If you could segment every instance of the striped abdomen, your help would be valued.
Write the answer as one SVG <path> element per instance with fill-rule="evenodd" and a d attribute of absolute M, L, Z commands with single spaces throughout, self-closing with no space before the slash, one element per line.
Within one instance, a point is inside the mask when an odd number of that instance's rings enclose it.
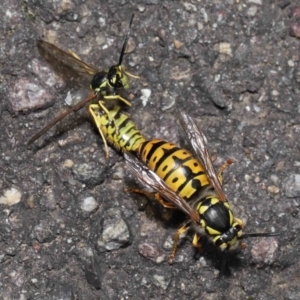
<path fill-rule="evenodd" d="M 130 151 L 135 151 L 141 143 L 145 141 L 145 139 L 138 129 L 137 129 L 132 121 L 125 114 L 120 112 L 120 107 L 115 107 L 109 111 L 109 115 L 105 114 L 103 111 L 99 110 L 100 115 L 98 117 L 96 124 L 98 124 L 108 143 L 112 145 L 115 149 L 123 151 L 125 150 Z"/>
<path fill-rule="evenodd" d="M 141 143 L 138 152 L 139 158 L 153 171 L 162 179 L 164 180 L 173 191 L 177 192 L 179 196 L 187 200 L 188 200 L 201 189 L 209 185 L 209 182 L 202 165 L 193 157 L 191 153 L 184 149 L 180 148 L 173 144 L 160 140 L 152 140 L 150 141 L 145 141 Z"/>

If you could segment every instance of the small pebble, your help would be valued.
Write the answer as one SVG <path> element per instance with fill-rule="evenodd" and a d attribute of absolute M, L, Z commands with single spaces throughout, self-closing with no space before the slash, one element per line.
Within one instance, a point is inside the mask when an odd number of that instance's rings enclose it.
<path fill-rule="evenodd" d="M 230 43 L 223 42 L 225 43 L 220 43 L 219 46 L 219 52 L 222 54 L 226 54 L 230 56 L 232 56 L 232 49 Z"/>
<path fill-rule="evenodd" d="M 19 203 L 21 199 L 21 192 L 17 189 L 13 187 L 11 189 L 7 189 L 7 190 L 3 192 L 3 196 L 0 196 L 0 204 L 8 205 L 9 206 Z M 1 192 L 0 194 L 2 194 Z"/>
<path fill-rule="evenodd" d="M 90 212 L 94 210 L 98 207 L 98 203 L 96 201 L 94 197 L 91 196 L 86 198 L 82 201 L 81 206 L 81 208 L 83 211 Z"/>
<path fill-rule="evenodd" d="M 142 102 L 144 107 L 146 106 L 149 99 L 151 95 L 151 90 L 149 89 L 141 89 L 142 96 L 141 97 Z"/>

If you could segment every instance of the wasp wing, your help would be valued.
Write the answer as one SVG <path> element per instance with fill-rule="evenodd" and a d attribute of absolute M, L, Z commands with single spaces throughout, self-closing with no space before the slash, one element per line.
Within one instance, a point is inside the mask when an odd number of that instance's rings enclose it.
<path fill-rule="evenodd" d="M 37 40 L 37 46 L 42 56 L 53 66 L 55 70 L 62 74 L 67 81 L 75 81 L 79 83 L 79 85 L 84 85 L 88 86 L 85 82 L 90 82 L 91 78 L 94 74 L 98 72 L 97 68 L 92 67 L 80 60 L 80 59 L 75 53 L 71 52 L 66 52 L 60 49 L 52 44 L 42 40 Z M 79 109 L 87 103 L 91 101 L 96 98 L 96 95 L 89 92 L 89 95 L 84 99 L 79 102 L 74 106 L 58 116 L 33 136 L 27 143 L 27 146 L 31 144 L 40 137 L 57 123 L 72 112 Z M 87 80 L 81 80 L 85 78 Z"/>
<path fill-rule="evenodd" d="M 81 101 L 77 104 L 71 108 L 64 112 L 54 119 L 38 132 L 33 136 L 30 139 L 27 143 L 27 145 L 30 145 L 31 144 L 45 133 L 50 129 L 57 123 L 68 115 L 72 112 L 79 109 L 87 103 L 92 101 L 93 100 L 97 97 L 95 94 L 91 94 L 91 95 Z"/>
<path fill-rule="evenodd" d="M 85 63 L 72 51 L 66 52 L 60 49 L 54 45 L 43 40 L 37 40 L 37 47 L 42 56 L 43 56 L 49 64 L 67 80 L 72 81 L 77 81 L 81 85 L 85 85 L 85 81 L 83 84 L 82 79 L 84 78 L 90 82 L 92 76 L 98 72 L 99 70 Z"/>
<path fill-rule="evenodd" d="M 199 223 L 200 219 L 199 215 L 196 210 L 191 207 L 184 199 L 180 197 L 172 190 L 170 188 L 159 176 L 147 167 L 146 165 L 131 154 L 127 152 L 124 152 L 124 155 L 127 166 L 132 170 L 135 175 L 139 180 L 152 188 L 157 192 L 164 198 L 190 217 L 194 222 Z"/>
<path fill-rule="evenodd" d="M 206 171 L 206 175 L 207 175 L 211 185 L 215 190 L 218 197 L 220 201 L 226 201 L 226 196 L 224 192 L 215 170 L 213 166 L 211 157 L 208 151 L 206 144 L 206 138 L 193 119 L 185 113 L 181 112 L 181 116 L 180 120 L 183 128 L 188 137 L 190 143 L 198 158 L 203 165 Z"/>

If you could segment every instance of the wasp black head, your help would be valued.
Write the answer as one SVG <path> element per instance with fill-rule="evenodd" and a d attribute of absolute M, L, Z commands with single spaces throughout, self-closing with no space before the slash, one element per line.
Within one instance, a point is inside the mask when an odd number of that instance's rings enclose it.
<path fill-rule="evenodd" d="M 233 249 L 237 247 L 239 243 L 238 242 L 239 237 L 242 233 L 242 228 L 240 224 L 236 223 L 234 225 L 229 228 L 228 229 L 228 230 L 224 232 L 216 238 L 214 240 L 215 245 L 220 248 L 224 250 L 226 249 L 227 250 Z"/>
<path fill-rule="evenodd" d="M 120 56 L 118 65 L 112 66 L 109 70 L 108 72 L 104 71 L 103 71 L 96 73 L 91 81 L 90 86 L 92 90 L 96 93 L 98 93 L 102 92 L 107 88 L 112 88 L 113 90 L 121 88 L 127 89 L 129 86 L 128 79 L 123 70 L 121 66 L 130 34 L 130 32 L 134 16 L 134 13 L 131 18 L 128 31 L 122 48 Z"/>
<path fill-rule="evenodd" d="M 122 88 L 126 88 L 126 87 L 128 84 L 128 79 L 126 75 L 125 75 L 121 66 L 117 65 L 116 66 L 112 66 L 109 70 L 107 76 L 107 78 L 109 85 L 115 89 Z"/>
<path fill-rule="evenodd" d="M 251 237 L 268 237 L 280 235 L 281 233 L 276 232 L 274 233 L 257 233 L 243 234 L 243 222 L 239 219 L 234 217 L 233 213 L 231 210 L 227 201 L 223 202 L 215 197 L 208 197 L 200 204 L 199 210 L 201 218 L 200 225 L 204 228 L 206 232 L 212 239 L 215 245 L 221 249 L 226 251 L 236 249 L 240 245 L 242 245 L 239 240 L 244 239 Z"/>
<path fill-rule="evenodd" d="M 217 237 L 216 241 L 214 240 L 216 246 L 223 250 L 223 254 L 222 263 L 221 267 L 220 272 L 216 280 L 217 283 L 221 278 L 224 273 L 226 267 L 227 261 L 228 260 L 229 250 L 235 249 L 237 245 L 241 244 L 241 248 L 243 248 L 246 246 L 242 243 L 238 241 L 251 237 L 268 237 L 277 236 L 281 234 L 281 232 L 267 233 L 258 233 L 242 234 L 242 226 L 237 223 L 237 225 L 231 227 L 228 232 L 222 234 L 221 236 Z"/>
<path fill-rule="evenodd" d="M 215 197 L 207 197 L 201 204 L 199 210 L 201 218 L 200 225 L 203 226 L 206 232 L 212 239 L 216 246 L 223 250 L 237 247 L 239 243 L 238 244 L 238 239 L 242 234 L 242 229 L 243 225 L 242 221 L 234 217 L 232 212 L 229 206 L 228 202 L 224 202 Z"/>

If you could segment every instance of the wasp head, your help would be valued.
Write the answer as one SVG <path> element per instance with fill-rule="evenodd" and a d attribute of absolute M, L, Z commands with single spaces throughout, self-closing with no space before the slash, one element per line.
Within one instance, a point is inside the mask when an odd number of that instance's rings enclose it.
<path fill-rule="evenodd" d="M 117 89 L 121 88 L 126 89 L 130 88 L 129 87 L 128 77 L 126 75 L 123 70 L 122 66 L 118 65 L 114 66 L 112 66 L 109 70 L 107 76 L 108 83 L 112 88 Z"/>
<path fill-rule="evenodd" d="M 213 238 L 213 241 L 217 247 L 218 247 L 222 250 L 228 249 L 229 250 L 236 249 L 239 245 L 240 244 L 239 239 L 242 235 L 242 227 L 239 223 L 235 222 L 228 230 L 217 236 Z"/>
<path fill-rule="evenodd" d="M 200 215 L 200 224 L 205 230 L 207 234 L 211 237 L 213 241 L 216 246 L 223 250 L 228 249 L 233 249 L 238 247 L 239 243 L 239 239 L 242 235 L 243 222 L 240 220 L 234 217 L 233 213 L 231 210 L 227 201 L 221 201 L 215 197 L 207 197 L 200 205 L 198 208 Z"/>

